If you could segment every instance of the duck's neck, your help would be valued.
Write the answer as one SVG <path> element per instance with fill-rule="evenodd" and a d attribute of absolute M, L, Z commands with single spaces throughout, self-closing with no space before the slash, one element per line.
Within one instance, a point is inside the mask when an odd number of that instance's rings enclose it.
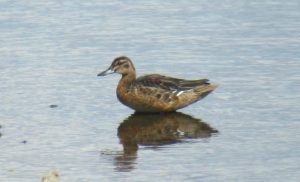
<path fill-rule="evenodd" d="M 136 74 L 132 72 L 131 73 L 125 74 L 123 74 L 121 80 L 119 82 L 119 86 L 127 88 L 125 87 L 127 87 L 131 85 L 136 79 Z"/>
<path fill-rule="evenodd" d="M 127 98 L 126 96 L 134 82 L 135 82 L 136 78 L 136 74 L 135 73 L 132 73 L 128 74 L 123 74 L 121 79 L 118 84 L 116 92 L 117 94 L 118 99 L 124 104 L 127 105 L 128 102 L 126 98 Z"/>

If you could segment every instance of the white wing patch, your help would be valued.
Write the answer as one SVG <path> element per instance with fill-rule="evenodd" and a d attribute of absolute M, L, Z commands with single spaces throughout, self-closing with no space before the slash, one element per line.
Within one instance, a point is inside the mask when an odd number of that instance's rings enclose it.
<path fill-rule="evenodd" d="M 181 91 L 177 93 L 176 96 L 180 96 L 184 91 Z"/>

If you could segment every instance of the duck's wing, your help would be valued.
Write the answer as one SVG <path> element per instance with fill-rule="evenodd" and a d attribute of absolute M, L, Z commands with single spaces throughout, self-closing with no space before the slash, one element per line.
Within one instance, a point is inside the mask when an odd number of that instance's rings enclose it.
<path fill-rule="evenodd" d="M 201 85 L 209 85 L 209 80 L 207 79 L 191 80 L 187 80 L 170 77 L 165 76 L 157 74 L 150 74 L 152 75 L 147 75 L 140 77 L 136 80 L 136 84 L 140 85 L 144 87 L 153 87 L 163 89 L 165 90 L 179 92 L 193 89 L 194 88 Z"/>

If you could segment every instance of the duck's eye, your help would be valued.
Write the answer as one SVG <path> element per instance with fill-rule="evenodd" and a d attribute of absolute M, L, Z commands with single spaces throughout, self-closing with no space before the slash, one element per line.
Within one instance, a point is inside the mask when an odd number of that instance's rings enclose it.
<path fill-rule="evenodd" d="M 125 68 L 129 68 L 129 64 L 125 64 L 124 67 Z"/>

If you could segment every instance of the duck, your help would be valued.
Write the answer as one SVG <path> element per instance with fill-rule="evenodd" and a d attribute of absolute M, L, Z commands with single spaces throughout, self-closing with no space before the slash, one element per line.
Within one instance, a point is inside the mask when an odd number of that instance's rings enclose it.
<path fill-rule="evenodd" d="M 188 80 L 171 77 L 158 74 L 152 74 L 141 76 L 137 78 L 136 74 L 136 70 L 132 61 L 128 56 L 121 56 L 114 59 L 109 68 L 99 73 L 97 76 L 104 76 L 116 73 L 121 74 L 121 78 L 118 84 L 116 91 L 117 97 L 120 102 L 139 113 L 157 113 L 172 112 L 190 105 L 204 98 L 218 87 L 218 84 L 211 84 L 208 79 Z"/>

